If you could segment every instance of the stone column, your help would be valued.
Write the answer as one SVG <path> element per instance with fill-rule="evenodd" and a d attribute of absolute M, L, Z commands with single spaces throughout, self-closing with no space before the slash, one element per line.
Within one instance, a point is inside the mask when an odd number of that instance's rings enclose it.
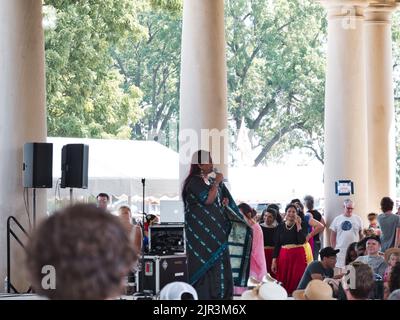
<path fill-rule="evenodd" d="M 188 173 L 192 153 L 200 148 L 211 150 L 213 161 L 222 172 L 227 176 L 228 156 L 227 106 L 227 82 L 225 48 L 224 7 L 224 0 L 184 0 L 183 11 L 182 50 L 180 95 L 180 181 L 184 180 Z"/>
<path fill-rule="evenodd" d="M 23 199 L 22 170 L 23 145 L 27 142 L 45 142 L 47 133 L 46 128 L 45 84 L 44 35 L 42 25 L 42 0 L 2 0 L 0 14 L 0 236 L 0 280 L 3 285 L 6 274 L 6 223 L 8 216 L 14 215 L 28 231 L 29 230 L 28 221 Z M 18 291 L 26 291 L 28 287 L 23 271 L 24 266 L 22 250 L 17 246 L 13 246 L 12 267 L 12 280 Z M 46 215 L 46 201 L 45 190 L 39 190 L 37 201 L 37 220 Z M 1 285 L 0 291 L 4 291 Z M 17 232 L 24 239 L 21 233 Z"/>
<path fill-rule="evenodd" d="M 369 171 L 368 176 L 369 182 L 368 211 L 380 213 L 380 201 L 383 196 L 390 196 L 395 202 L 396 190 L 396 171 L 395 167 L 396 163 L 395 142 L 395 121 L 393 87 L 393 75 L 391 21 L 391 16 L 396 7 L 394 1 L 385 1 L 371 1 L 369 7 L 366 8 L 364 25 L 365 33 L 365 43 L 367 99 L 368 121 L 368 148 Z"/>
<path fill-rule="evenodd" d="M 354 184 L 354 195 L 349 196 L 355 203 L 355 214 L 360 215 L 364 222 L 366 221 L 368 192 L 368 160 L 367 137 L 367 120 L 365 90 L 365 70 L 364 47 L 363 11 L 368 1 L 338 0 L 321 1 L 328 13 L 328 36 L 326 82 L 325 105 L 325 158 L 324 174 L 325 196 L 325 217 L 328 227 L 334 218 L 343 212 L 343 201 L 347 196 L 338 196 L 335 192 L 335 182 L 339 180 L 351 180 Z M 325 237 L 325 241 L 330 238 Z"/>

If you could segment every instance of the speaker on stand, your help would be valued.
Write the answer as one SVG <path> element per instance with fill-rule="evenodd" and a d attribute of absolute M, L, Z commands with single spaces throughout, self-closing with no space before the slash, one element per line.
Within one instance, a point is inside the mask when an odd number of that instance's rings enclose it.
<path fill-rule="evenodd" d="M 89 150 L 89 146 L 84 144 L 68 144 L 63 146 L 62 150 L 61 179 L 61 188 L 70 188 L 70 202 L 72 205 L 73 199 L 73 188 L 88 189 L 88 170 Z"/>
<path fill-rule="evenodd" d="M 23 150 L 23 186 L 27 191 L 30 187 L 33 191 L 33 196 L 32 194 L 33 202 L 32 206 L 33 212 L 33 226 L 35 229 L 36 223 L 36 188 L 52 188 L 53 156 L 53 143 L 43 143 L 33 142 L 31 143 L 25 143 Z"/>

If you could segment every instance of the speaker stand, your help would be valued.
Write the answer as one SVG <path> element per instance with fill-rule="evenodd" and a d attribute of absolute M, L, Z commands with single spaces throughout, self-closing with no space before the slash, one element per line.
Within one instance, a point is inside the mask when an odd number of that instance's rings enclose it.
<path fill-rule="evenodd" d="M 36 188 L 33 188 L 33 228 L 35 231 L 36 225 Z"/>
<path fill-rule="evenodd" d="M 73 188 L 70 188 L 70 204 L 72 207 L 73 203 Z"/>
<path fill-rule="evenodd" d="M 145 235 L 144 229 L 145 225 L 145 219 L 146 215 L 145 210 L 145 178 L 141 179 L 143 189 L 142 202 L 143 207 L 141 208 L 143 209 L 142 214 L 142 246 L 141 259 L 139 274 L 139 283 L 137 287 L 139 291 L 134 294 L 133 295 L 134 299 L 139 300 L 152 300 L 153 296 L 149 291 L 145 290 L 145 285 L 144 281 L 145 273 L 145 249 L 143 243 L 143 242 Z M 140 290 L 140 285 L 141 287 L 142 290 Z"/>

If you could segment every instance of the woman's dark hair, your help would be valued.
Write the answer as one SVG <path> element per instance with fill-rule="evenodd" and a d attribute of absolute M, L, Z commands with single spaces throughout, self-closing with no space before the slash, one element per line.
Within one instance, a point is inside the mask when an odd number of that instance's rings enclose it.
<path fill-rule="evenodd" d="M 275 221 L 279 224 L 282 222 L 282 218 L 278 211 L 271 205 L 266 208 L 268 209 L 264 209 L 261 216 L 260 221 L 260 223 L 264 223 L 264 218 L 267 213 L 270 213 L 273 217 Z"/>
<path fill-rule="evenodd" d="M 240 203 L 238 206 L 238 208 L 242 210 L 243 214 L 248 218 L 254 218 L 257 214 L 257 213 L 251 206 L 246 203 Z"/>
<path fill-rule="evenodd" d="M 305 218 L 304 211 L 304 207 L 300 200 L 298 199 L 295 199 L 291 200 L 290 204 L 294 204 L 292 205 L 298 204 L 300 207 L 300 209 L 295 206 L 296 208 L 297 213 L 301 218 L 303 221 Z"/>
<path fill-rule="evenodd" d="M 268 205 L 267 208 L 267 209 L 271 209 L 275 210 L 278 215 L 280 209 L 278 205 L 274 203 L 272 203 Z"/>
<path fill-rule="evenodd" d="M 390 292 L 393 292 L 395 290 L 400 289 L 400 262 L 397 262 L 393 268 L 392 269 L 390 275 L 389 288 Z"/>
<path fill-rule="evenodd" d="M 146 217 L 146 221 L 149 223 L 154 220 L 157 216 L 153 214 L 147 214 Z"/>
<path fill-rule="evenodd" d="M 192 158 L 192 162 L 190 168 L 189 174 L 188 175 L 184 181 L 182 188 L 182 198 L 184 202 L 187 196 L 187 191 L 186 189 L 189 182 L 192 177 L 196 175 L 200 175 L 201 171 L 199 164 L 202 164 L 209 163 L 211 155 L 208 151 L 201 150 L 197 150 L 193 155 Z"/>
<path fill-rule="evenodd" d="M 289 208 L 294 208 L 297 213 L 298 213 L 297 207 L 293 204 L 291 203 L 287 205 L 285 209 L 285 212 L 286 214 Z"/>
<path fill-rule="evenodd" d="M 360 251 L 358 250 L 362 250 L 363 252 L 362 256 L 363 255 L 364 255 L 366 250 L 366 246 L 367 238 L 364 238 L 358 242 L 357 243 L 355 248 L 357 252 L 358 256 L 360 256 L 358 252 Z"/>
<path fill-rule="evenodd" d="M 357 254 L 356 248 L 357 242 L 352 242 L 348 247 L 346 252 L 345 263 L 346 266 L 350 264 L 350 263 L 354 261 L 351 257 L 351 252 L 353 251 Z"/>
<path fill-rule="evenodd" d="M 276 220 L 277 216 L 277 211 L 272 208 L 266 208 L 268 209 L 264 209 L 261 215 L 260 219 L 263 223 L 266 214 L 269 213 L 273 216 L 274 220 Z"/>
<path fill-rule="evenodd" d="M 51 299 L 67 299 L 71 300 L 102 299 L 110 298 L 121 294 L 121 284 L 124 278 L 133 267 L 137 258 L 132 244 L 119 218 L 93 205 L 79 204 L 64 209 L 55 213 L 41 223 L 32 236 L 27 247 L 27 265 L 30 279 L 35 292 Z M 55 271 L 55 288 L 46 288 L 42 286 L 43 275 L 42 271 L 43 266 L 52 266 Z"/>
<path fill-rule="evenodd" d="M 268 208 L 266 209 L 274 209 L 276 212 L 276 220 L 278 224 L 282 223 L 282 217 L 280 213 L 280 209 L 278 205 L 273 203 L 273 204 L 268 205 Z"/>

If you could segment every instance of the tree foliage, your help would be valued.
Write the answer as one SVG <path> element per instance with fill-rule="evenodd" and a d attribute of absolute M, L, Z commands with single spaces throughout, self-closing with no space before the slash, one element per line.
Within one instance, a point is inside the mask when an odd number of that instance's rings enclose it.
<path fill-rule="evenodd" d="M 143 29 L 137 21 L 137 12 L 141 10 L 142 5 L 139 1 L 121 0 L 81 0 L 77 1 L 69 0 L 46 0 L 44 11 L 48 20 L 55 20 L 55 24 L 47 28 L 45 36 L 48 125 L 48 135 L 53 136 L 103 137 L 112 137 L 117 136 L 123 138 L 130 137 L 130 125 L 138 120 L 140 113 L 138 105 L 141 99 L 141 93 L 136 86 L 132 86 L 123 88 L 123 77 L 114 66 L 114 62 L 110 53 L 112 49 L 125 45 L 127 37 L 138 42 L 143 36 Z"/>
<path fill-rule="evenodd" d="M 319 139 L 323 130 L 324 70 L 325 62 L 323 52 L 326 25 L 324 11 L 315 1 L 299 0 L 282 1 L 262 0 L 227 0 L 226 6 L 227 41 L 228 49 L 228 80 L 230 113 L 234 132 L 238 131 L 244 118 L 244 124 L 250 131 L 249 136 L 252 146 L 257 152 L 254 158 L 255 166 L 267 160 L 281 155 L 285 151 L 294 147 L 307 147 L 323 161 Z"/>
<path fill-rule="evenodd" d="M 159 141 L 177 150 L 176 140 L 178 131 L 179 109 L 180 46 L 182 22 L 182 0 L 44 0 L 45 32 L 48 127 L 49 136 L 106 137 L 149 139 L 157 137 Z M 326 19 L 324 9 L 315 0 L 225 0 L 225 15 L 227 48 L 229 121 L 232 134 L 231 148 L 235 151 L 239 145 L 236 140 L 241 125 L 249 129 L 248 138 L 251 144 L 254 165 L 264 164 L 268 161 L 279 158 L 287 151 L 294 148 L 305 148 L 323 163 L 323 143 Z M 393 28 L 396 123 L 400 120 L 400 79 L 399 75 L 400 47 L 400 13 L 395 13 L 393 21 Z M 397 127 L 397 183 L 400 176 L 400 135 Z"/>
<path fill-rule="evenodd" d="M 129 87 L 133 85 L 139 88 L 144 93 L 139 104 L 144 116 L 133 125 L 132 139 L 155 139 L 163 143 L 177 147 L 176 143 L 172 145 L 171 140 L 176 142 L 179 105 L 180 48 L 181 44 L 181 16 L 175 12 L 160 10 L 149 10 L 140 14 L 139 20 L 144 30 L 144 38 L 132 45 L 133 40 L 128 41 L 126 46 L 112 53 L 117 63 L 118 70 L 124 77 L 125 84 Z M 171 130 L 176 130 L 173 138 Z"/>
<path fill-rule="evenodd" d="M 170 11 L 168 12 L 173 13 L 180 14 L 183 8 L 183 0 L 150 0 L 150 2 L 153 7 L 153 8 L 160 9 L 166 11 Z"/>

